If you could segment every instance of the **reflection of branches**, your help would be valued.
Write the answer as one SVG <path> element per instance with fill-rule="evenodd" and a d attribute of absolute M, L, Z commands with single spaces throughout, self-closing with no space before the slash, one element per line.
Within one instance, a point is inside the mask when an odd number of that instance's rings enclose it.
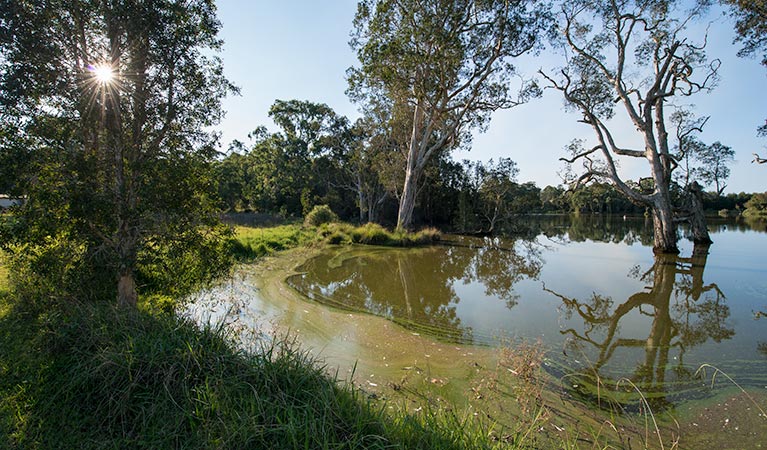
<path fill-rule="evenodd" d="M 707 255 L 707 248 L 696 248 L 690 258 L 662 255 L 657 255 L 651 269 L 644 271 L 637 265 L 630 270 L 629 276 L 651 284 L 646 290 L 631 295 L 626 301 L 613 308 L 613 298 L 595 293 L 585 300 L 568 297 L 543 286 L 543 290 L 561 299 L 566 320 L 576 314 L 584 321 L 583 333 L 571 327 L 560 332 L 578 342 L 587 343 L 599 352 L 593 368 L 598 372 L 612 357 L 617 348 L 644 348 L 644 360 L 634 372 L 633 380 L 645 383 L 647 389 L 664 390 L 665 375 L 671 348 L 679 348 L 678 368 L 674 370 L 679 377 L 690 377 L 691 373 L 683 367 L 683 355 L 689 347 L 701 344 L 709 339 L 718 342 L 732 337 L 735 332 L 724 323 L 729 316 L 729 307 L 721 302 L 727 298 L 715 283 L 704 284 L 703 276 Z M 624 317 L 635 310 L 653 319 L 646 339 L 623 338 L 619 336 L 619 324 Z M 672 309 L 671 304 L 672 293 L 678 301 Z M 698 316 L 694 322 L 692 316 Z"/>
<path fill-rule="evenodd" d="M 538 247 L 532 244 L 508 240 L 484 240 L 459 238 L 455 245 L 410 249 L 348 249 L 325 253 L 311 260 L 297 270 L 307 274 L 290 277 L 289 284 L 312 299 L 340 308 L 369 312 L 395 321 L 413 329 L 424 330 L 444 337 L 471 342 L 475 337 L 474 330 L 462 324 L 456 306 L 461 300 L 455 289 L 456 282 L 461 280 L 467 283 L 478 282 L 484 285 L 486 295 L 500 298 L 510 308 L 516 305 L 519 296 L 514 292 L 515 284 L 527 278 L 537 278 L 543 264 Z"/>
<path fill-rule="evenodd" d="M 543 265 L 540 248 L 531 242 L 521 240 L 509 242 L 496 238 L 483 240 L 484 245 L 476 251 L 465 271 L 463 277 L 464 282 L 481 281 L 485 288 L 485 295 L 497 297 L 505 301 L 508 308 L 516 307 L 519 297 L 514 290 L 514 286 L 525 278 L 536 279 Z"/>

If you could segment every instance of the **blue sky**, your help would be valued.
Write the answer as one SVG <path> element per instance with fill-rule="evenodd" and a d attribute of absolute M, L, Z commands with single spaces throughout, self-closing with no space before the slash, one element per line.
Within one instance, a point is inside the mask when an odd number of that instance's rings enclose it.
<path fill-rule="evenodd" d="M 223 55 L 226 76 L 241 88 L 241 96 L 226 99 L 223 105 L 228 114 L 220 125 L 224 149 L 233 139 L 246 140 L 247 134 L 261 124 L 275 129 L 267 113 L 275 99 L 296 99 L 328 104 L 338 113 L 353 119 L 358 116 L 357 108 L 346 98 L 346 69 L 358 62 L 348 43 L 357 1 L 351 0 L 336 0 L 325 2 L 297 0 L 265 1 L 218 0 L 217 4 L 223 27 L 221 37 L 225 40 Z M 697 114 L 711 117 L 701 137 L 706 144 L 718 141 L 733 148 L 736 154 L 726 192 L 767 192 L 767 166 L 750 163 L 754 151 L 767 158 L 767 139 L 756 137 L 756 128 L 767 120 L 767 70 L 754 59 L 738 58 L 731 22 L 714 10 L 709 31 L 708 56 L 722 60 L 720 83 L 712 93 L 693 96 Z M 501 157 L 511 157 L 520 167 L 519 181 L 534 181 L 541 187 L 562 183 L 556 172 L 563 167 L 558 158 L 564 155 L 563 147 L 574 138 L 591 139 L 591 128 L 577 122 L 578 115 L 563 112 L 560 94 L 548 89 L 542 98 L 512 109 L 495 113 L 487 133 L 475 134 L 472 151 L 453 154 L 456 159 L 486 160 Z M 519 61 L 520 70 L 531 75 L 539 69 L 556 66 L 556 58 L 546 53 Z M 621 166 L 631 179 L 648 174 L 644 160 L 625 161 Z M 617 121 L 614 125 L 626 142 L 634 142 L 633 127 Z"/>

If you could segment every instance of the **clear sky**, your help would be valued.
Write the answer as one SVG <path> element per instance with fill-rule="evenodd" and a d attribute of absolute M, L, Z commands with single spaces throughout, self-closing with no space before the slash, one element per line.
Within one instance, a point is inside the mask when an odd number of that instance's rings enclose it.
<path fill-rule="evenodd" d="M 223 55 L 226 76 L 241 88 L 241 96 L 226 99 L 223 105 L 228 114 L 220 125 L 224 149 L 233 139 L 246 140 L 248 133 L 260 125 L 275 129 L 267 113 L 273 101 L 296 99 L 328 104 L 338 113 L 354 119 L 360 114 L 346 96 L 346 69 L 358 62 L 348 43 L 357 1 L 353 0 L 312 1 L 308 0 L 256 1 L 218 0 L 218 13 L 223 25 L 221 36 L 225 40 Z M 709 29 L 708 56 L 722 60 L 719 84 L 713 93 L 693 96 L 696 114 L 712 116 L 700 138 L 707 143 L 718 141 L 733 148 L 736 154 L 726 192 L 767 192 L 767 165 L 750 164 L 754 151 L 767 158 L 767 139 L 756 137 L 756 128 L 767 120 L 767 69 L 756 60 L 736 57 L 738 46 L 732 43 L 734 35 L 730 20 L 715 11 Z M 534 181 L 540 187 L 562 183 L 557 173 L 563 166 L 558 158 L 564 155 L 563 147 L 574 138 L 591 139 L 591 128 L 578 122 L 579 115 L 564 112 L 560 93 L 547 89 L 542 98 L 512 109 L 495 113 L 487 133 L 475 134 L 471 152 L 454 153 L 455 159 L 487 160 L 491 158 L 510 157 L 517 162 L 520 170 L 519 181 Z M 554 57 L 544 53 L 519 62 L 520 70 L 532 76 L 540 68 L 556 66 Z M 644 159 L 622 163 L 630 178 L 648 175 Z M 622 136 L 629 142 L 635 142 L 633 126 L 618 123 Z"/>

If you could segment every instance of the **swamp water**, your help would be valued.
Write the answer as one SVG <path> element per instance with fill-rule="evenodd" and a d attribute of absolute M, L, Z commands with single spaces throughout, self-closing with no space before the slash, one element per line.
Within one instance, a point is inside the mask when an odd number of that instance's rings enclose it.
<path fill-rule="evenodd" d="M 606 217 L 535 217 L 518 226 L 511 237 L 488 239 L 448 236 L 439 245 L 412 249 L 355 246 L 327 247 L 296 268 L 284 260 L 281 267 L 263 267 L 256 273 L 241 272 L 236 280 L 202 295 L 190 310 L 198 320 L 221 320 L 224 315 L 243 329 L 254 330 L 245 341 L 258 339 L 274 329 L 289 330 L 342 374 L 356 365 L 358 385 L 374 390 L 382 385 L 397 386 L 415 368 L 443 396 L 454 400 L 469 391 L 479 366 L 488 367 L 498 360 L 498 348 L 531 345 L 542 352 L 542 365 L 568 397 L 598 406 L 608 398 L 621 405 L 636 405 L 639 390 L 653 409 L 681 409 L 691 402 L 714 398 L 735 383 L 760 399 L 753 406 L 757 422 L 766 421 L 757 411 L 767 391 L 767 316 L 767 245 L 764 224 L 751 226 L 735 221 L 715 221 L 709 226 L 714 244 L 706 249 L 681 238 L 679 256 L 653 255 L 651 223 L 645 219 Z M 624 388 L 608 393 L 618 383 Z"/>

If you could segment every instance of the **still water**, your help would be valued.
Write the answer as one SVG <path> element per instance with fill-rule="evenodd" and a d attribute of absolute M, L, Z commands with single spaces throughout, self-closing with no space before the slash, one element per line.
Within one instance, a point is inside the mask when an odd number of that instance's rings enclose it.
<path fill-rule="evenodd" d="M 546 370 L 560 378 L 567 377 L 585 398 L 594 394 L 597 380 L 629 379 L 658 404 L 700 396 L 703 376 L 697 370 L 706 363 L 719 368 L 745 388 L 767 390 L 767 316 L 767 252 L 767 233 L 763 225 L 721 220 L 709 225 L 714 243 L 710 248 L 696 247 L 682 236 L 679 256 L 653 255 L 651 222 L 640 218 L 604 217 L 577 218 L 549 217 L 524 221 L 503 238 L 478 238 L 447 236 L 440 245 L 414 249 L 371 247 L 330 247 L 298 268 L 298 274 L 288 278 L 288 284 L 307 298 L 334 308 L 382 316 L 414 332 L 458 345 L 497 346 L 517 341 L 538 342 L 547 350 Z"/>

